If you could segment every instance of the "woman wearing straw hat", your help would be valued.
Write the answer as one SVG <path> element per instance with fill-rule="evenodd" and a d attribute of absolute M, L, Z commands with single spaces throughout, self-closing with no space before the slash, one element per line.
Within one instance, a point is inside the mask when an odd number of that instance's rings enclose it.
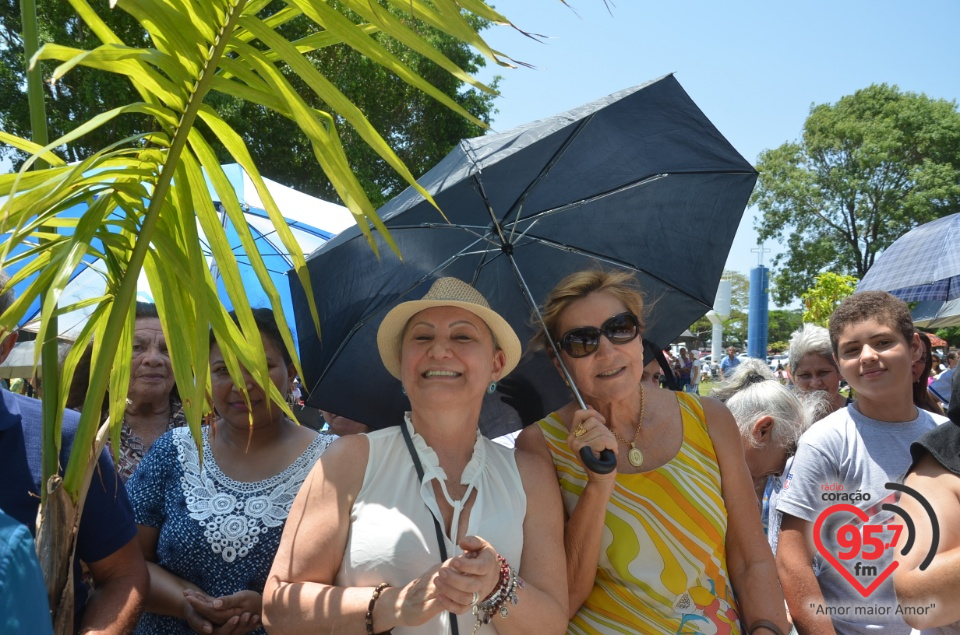
<path fill-rule="evenodd" d="M 398 427 L 341 438 L 323 455 L 294 502 L 264 594 L 264 621 L 271 634 L 304 632 L 374 634 L 487 632 L 492 633 L 562 633 L 566 626 L 566 582 L 563 560 L 561 504 L 550 465 L 541 457 L 500 447 L 479 435 L 478 424 L 483 395 L 516 366 L 522 349 L 514 331 L 470 285 L 453 278 L 439 278 L 422 300 L 401 303 L 387 314 L 377 333 L 381 358 L 388 371 L 400 380 L 412 407 Z"/>

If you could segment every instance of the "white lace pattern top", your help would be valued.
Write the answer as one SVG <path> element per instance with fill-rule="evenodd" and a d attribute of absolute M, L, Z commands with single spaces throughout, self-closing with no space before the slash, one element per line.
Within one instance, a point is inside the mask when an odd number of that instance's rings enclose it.
<path fill-rule="evenodd" d="M 188 428 L 177 428 L 165 434 L 151 448 L 127 484 L 137 523 L 158 528 L 157 563 L 172 573 L 196 584 L 208 594 L 216 597 L 247 589 L 261 592 L 279 544 L 283 526 L 298 490 L 321 454 L 336 437 L 319 434 L 292 464 L 276 475 L 258 482 L 239 482 L 225 475 L 217 464 L 209 443 L 209 427 L 202 431 L 203 463 Z M 183 620 L 145 612 L 136 633 L 191 633 Z"/>

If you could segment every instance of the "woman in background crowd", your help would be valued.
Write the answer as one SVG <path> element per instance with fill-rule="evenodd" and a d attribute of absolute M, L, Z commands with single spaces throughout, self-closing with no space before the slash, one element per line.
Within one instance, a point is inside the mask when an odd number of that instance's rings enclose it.
<path fill-rule="evenodd" d="M 803 393 L 810 393 L 816 391 L 824 391 L 828 396 L 832 405 L 832 412 L 842 408 L 852 401 L 839 392 L 841 376 L 835 361 L 828 329 L 812 324 L 805 324 L 791 335 L 789 350 L 789 364 L 792 381 L 797 390 Z"/>
<path fill-rule="evenodd" d="M 746 461 L 759 501 L 762 497 L 769 477 L 781 475 L 788 458 L 794 454 L 800 436 L 809 424 L 802 403 L 791 391 L 780 384 L 763 361 L 755 359 L 747 359 L 737 368 L 732 376 L 712 391 L 711 396 L 723 402 L 733 415 L 739 428 Z"/>
<path fill-rule="evenodd" d="M 746 460 L 761 507 L 761 516 L 769 544 L 775 554 L 779 534 L 780 516 L 776 510 L 776 500 L 782 488 L 783 477 L 788 471 L 800 437 L 814 420 L 832 412 L 832 405 L 825 392 L 795 393 L 778 382 L 761 360 L 749 359 L 738 367 L 731 378 L 713 391 L 712 396 L 724 402 L 735 418 L 739 427 Z"/>
<path fill-rule="evenodd" d="M 151 303 L 136 302 L 131 368 L 126 408 L 121 427 L 116 467 L 122 481 L 129 479 L 153 443 L 166 432 L 186 425 L 186 420 L 181 407 L 170 360 L 156 305 Z M 92 346 L 88 347 L 78 362 L 67 400 L 67 407 L 78 411 L 83 407 L 89 382 Z M 107 416 L 108 401 L 106 398 L 101 409 L 103 419 Z"/>
<path fill-rule="evenodd" d="M 933 413 L 943 415 L 944 413 L 937 398 L 932 395 L 929 390 L 930 379 L 933 365 L 932 358 L 936 356 L 932 352 L 932 346 L 929 336 L 925 333 L 917 331 L 923 346 L 920 358 L 912 365 L 913 377 L 913 400 L 915 406 Z"/>
<path fill-rule="evenodd" d="M 202 430 L 202 455 L 187 428 L 179 428 L 164 435 L 151 448 L 127 484 L 139 529 L 139 540 L 150 571 L 150 589 L 144 614 L 135 633 L 142 634 L 264 632 L 261 626 L 262 591 L 279 543 L 283 526 L 296 492 L 331 439 L 285 417 L 278 403 L 241 367 L 246 392 L 231 379 L 220 346 L 211 341 L 210 364 L 213 403 L 219 418 Z M 296 372 L 270 309 L 254 309 L 254 316 L 266 355 L 269 378 L 283 396 L 289 395 Z"/>

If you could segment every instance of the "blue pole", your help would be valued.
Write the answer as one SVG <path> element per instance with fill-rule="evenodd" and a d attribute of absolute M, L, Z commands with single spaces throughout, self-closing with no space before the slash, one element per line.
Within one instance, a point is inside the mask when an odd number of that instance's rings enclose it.
<path fill-rule="evenodd" d="M 750 294 L 748 324 L 748 355 L 753 358 L 766 359 L 768 332 L 768 269 L 761 265 L 751 270 L 750 283 Z"/>

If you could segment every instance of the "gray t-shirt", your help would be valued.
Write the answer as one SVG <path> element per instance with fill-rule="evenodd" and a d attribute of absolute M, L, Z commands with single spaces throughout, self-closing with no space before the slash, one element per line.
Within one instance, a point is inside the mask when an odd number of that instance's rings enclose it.
<path fill-rule="evenodd" d="M 874 550 L 866 544 L 850 560 L 837 557 L 841 551 L 850 551 L 850 544 L 841 547 L 836 538 L 839 530 L 846 524 L 853 525 L 861 537 L 865 525 L 901 524 L 895 515 L 882 509 L 883 504 L 896 504 L 897 492 L 886 488 L 886 483 L 898 481 L 911 463 L 910 444 L 926 432 L 933 429 L 947 418 L 921 410 L 913 421 L 892 423 L 874 420 L 864 416 L 852 404 L 816 423 L 801 437 L 795 459 L 777 501 L 777 511 L 814 523 L 824 510 L 836 504 L 854 505 L 870 517 L 865 522 L 851 512 L 835 511 L 828 516 L 820 531 L 824 549 L 866 589 L 878 577 L 870 574 L 869 566 L 882 573 L 892 563 L 894 549 L 886 548 L 876 560 L 864 556 Z M 838 634 L 882 632 L 907 635 L 912 631 L 898 611 L 892 575 L 865 596 L 837 570 L 818 550 L 813 565 L 826 605 L 814 608 L 830 616 Z M 885 528 L 873 536 L 888 544 L 893 538 L 893 531 Z M 907 536 L 901 536 L 897 548 L 903 546 Z M 845 532 L 844 537 L 854 540 L 852 533 Z"/>

